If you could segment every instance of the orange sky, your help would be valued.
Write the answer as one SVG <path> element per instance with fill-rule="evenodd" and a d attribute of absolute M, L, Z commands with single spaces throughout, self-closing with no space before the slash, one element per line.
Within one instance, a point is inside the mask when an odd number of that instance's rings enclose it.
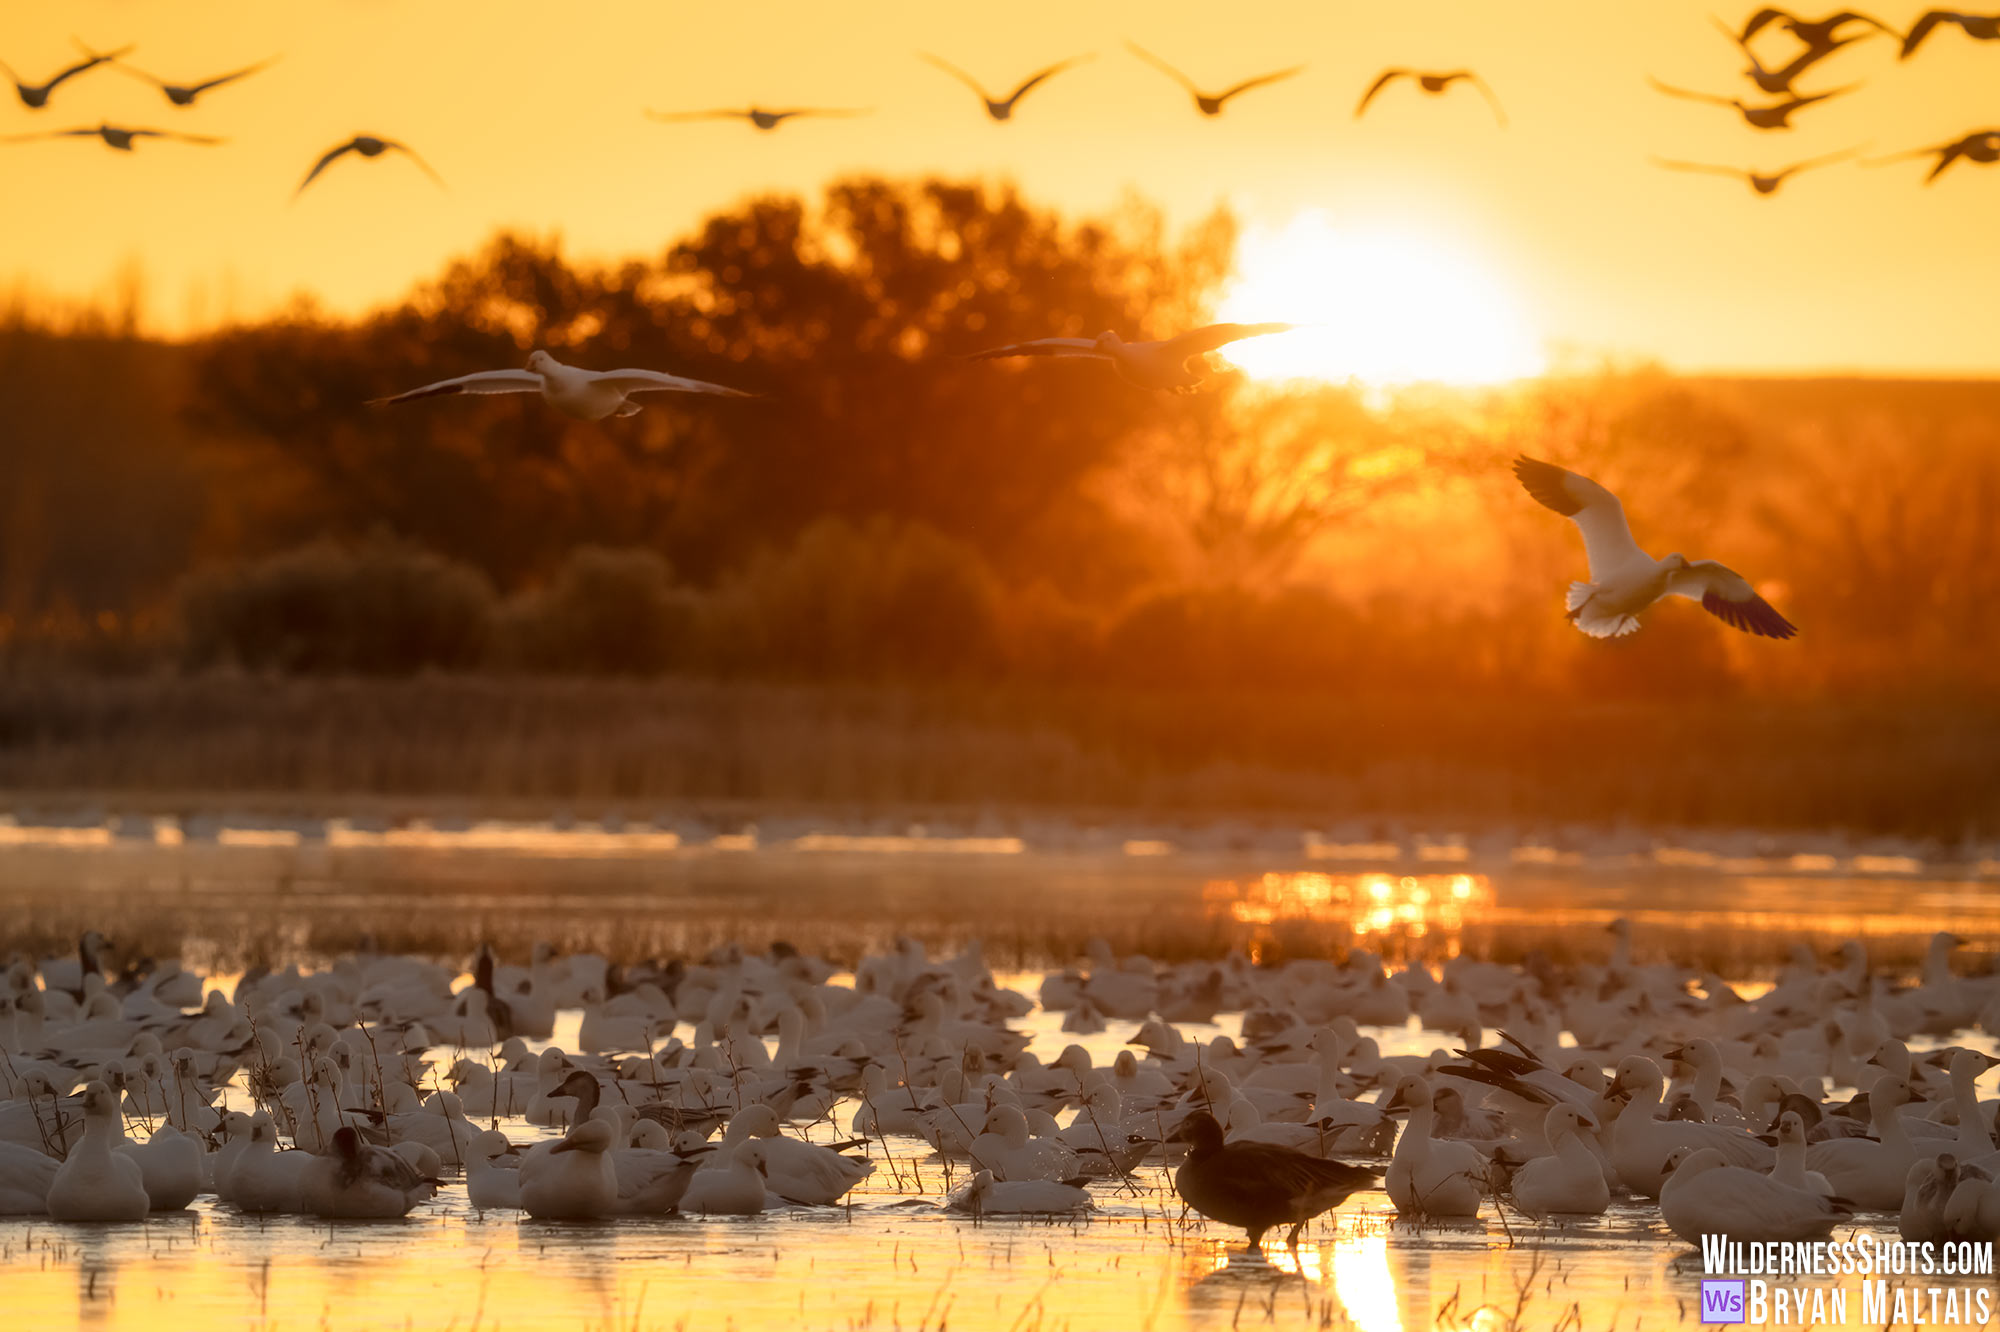
<path fill-rule="evenodd" d="M 1734 181 L 1659 170 L 1647 154 L 1767 167 L 1862 143 L 1881 154 L 1944 141 L 2000 122 L 2000 49 L 1943 29 L 1905 64 L 1888 38 L 1857 43 L 1799 80 L 1810 91 L 1862 80 L 1857 94 L 1800 113 L 1794 132 L 1756 133 L 1726 110 L 1660 97 L 1645 76 L 1721 92 L 1748 92 L 1734 48 L 1710 25 L 1711 0 L 1238 1 L 1016 0 L 1002 9 L 935 3 L 693 5 L 607 0 L 578 4 L 221 0 L 186 7 L 85 0 L 8 7 L 0 57 L 35 81 L 73 60 L 72 32 L 98 46 L 135 42 L 132 64 L 187 82 L 282 52 L 278 66 L 180 111 L 142 82 L 100 68 L 62 87 L 44 112 L 0 104 L 0 134 L 116 122 L 228 136 L 218 149 L 150 142 L 128 157 L 89 140 L 2 145 L 11 205 L 0 212 L 0 286 L 74 298 L 105 293 L 120 268 L 144 268 L 150 323 L 169 330 L 263 312 L 302 289 L 342 312 L 388 301 L 503 226 L 560 234 L 579 257 L 653 252 L 705 213 L 757 191 L 813 191 L 831 175 L 860 171 L 1013 177 L 1035 200 L 1094 211 L 1134 189 L 1186 221 L 1222 200 L 1270 230 L 1311 208 L 1340 230 L 1407 236 L 1488 272 L 1556 356 L 1646 356 L 1685 369 L 2000 372 L 2000 267 L 1990 256 L 2000 205 L 2000 170 L 1964 164 L 1922 189 L 1924 165 L 1838 166 L 1797 178 L 1771 200 Z M 1469 90 L 1439 99 L 1391 88 L 1360 123 L 1351 118 L 1357 94 L 1387 64 L 1480 69 L 1514 122 L 1504 131 Z M 1182 92 L 1122 49 L 1130 37 L 1212 85 L 1303 60 L 1305 75 L 1246 96 L 1214 122 L 1198 118 Z M 876 106 L 867 119 L 798 122 L 766 135 L 738 123 L 652 124 L 640 110 L 752 103 Z M 915 57 L 932 49 L 998 86 L 1069 54 L 1098 54 L 1026 98 L 1013 124 L 990 124 L 968 91 Z M 442 193 L 407 162 L 347 160 L 293 205 L 290 195 L 319 152 L 361 130 L 407 139 L 451 182 Z M 1898 0 L 1880 16 L 1905 25 L 1922 6 Z"/>

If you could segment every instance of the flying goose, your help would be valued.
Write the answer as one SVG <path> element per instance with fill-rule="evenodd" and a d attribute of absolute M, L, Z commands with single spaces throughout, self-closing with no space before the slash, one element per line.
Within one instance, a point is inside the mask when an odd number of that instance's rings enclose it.
<path fill-rule="evenodd" d="M 1182 72 L 1134 43 L 1128 42 L 1127 47 L 1137 57 L 1163 72 L 1182 86 L 1194 99 L 1198 111 L 1204 116 L 1213 117 L 1221 114 L 1226 103 L 1237 96 L 1252 89 L 1292 77 L 1302 72 L 1305 66 L 1301 65 L 1254 77 L 1238 83 L 1221 92 L 1212 94 L 1203 92 Z"/>
<path fill-rule="evenodd" d="M 1639 629 L 1638 614 L 1667 594 L 1701 601 L 1704 609 L 1738 629 L 1755 635 L 1784 639 L 1798 631 L 1738 574 L 1713 560 L 1691 561 L 1677 552 L 1655 561 L 1634 542 L 1619 499 L 1604 487 L 1576 473 L 1523 455 L 1515 460 L 1513 469 L 1522 486 L 1541 504 L 1573 520 L 1584 537 L 1591 582 L 1572 582 L 1566 600 L 1567 619 L 1592 637 L 1616 637 Z"/>
<path fill-rule="evenodd" d="M 173 105 L 184 107 L 193 105 L 201 94 L 258 72 L 272 64 L 279 57 L 272 57 L 250 66 L 196 83 L 185 85 L 170 83 L 150 73 L 125 64 L 114 64 L 114 68 L 155 84 Z"/>
<path fill-rule="evenodd" d="M 294 199 L 300 194 L 333 162 L 346 153 L 355 152 L 366 158 L 374 158 L 390 150 L 401 152 L 409 157 L 442 188 L 445 183 L 422 157 L 406 145 L 397 141 L 369 135 L 357 135 L 352 139 L 327 151 L 303 180 L 295 193 Z"/>
<path fill-rule="evenodd" d="M 111 149 L 128 152 L 132 151 L 136 140 L 142 138 L 160 138 L 204 145 L 221 144 L 224 140 L 214 137 L 147 128 L 126 128 L 104 124 L 97 127 L 88 127 L 57 131 L 5 136 L 5 141 L 13 142 L 66 137 L 99 137 Z"/>
<path fill-rule="evenodd" d="M 1759 57 L 1735 32 L 1716 19 L 1718 29 L 1737 45 L 1750 64 L 1744 73 L 1759 89 L 1774 96 L 1788 93 L 1794 80 L 1810 68 L 1840 48 L 1874 34 L 1865 33 L 1839 39 L 1826 46 L 1808 46 L 1786 64 L 1767 69 Z"/>
<path fill-rule="evenodd" d="M 1984 41 L 2000 40 L 2000 11 L 1990 15 L 1981 15 L 1957 11 L 1932 10 L 1923 14 L 1913 25 L 1903 40 L 1899 58 L 1906 59 L 1913 54 L 1935 28 L 1943 24 L 1956 24 L 1969 39 Z"/>
<path fill-rule="evenodd" d="M 1925 184 L 1932 182 L 1956 161 L 1962 158 L 1975 163 L 1990 164 L 2000 160 L 2000 128 L 1972 132 L 1958 140 L 1870 161 L 1864 165 L 1875 166 L 1932 154 L 1938 154 L 1937 162 L 1925 178 Z"/>
<path fill-rule="evenodd" d="M 661 112 L 648 109 L 644 113 L 651 119 L 668 123 L 720 119 L 744 119 L 760 131 L 776 130 L 785 120 L 802 117 L 851 117 L 869 114 L 871 109 L 806 107 L 781 110 L 768 110 L 752 106 L 744 109 L 718 109 L 678 112 Z"/>
<path fill-rule="evenodd" d="M 1508 121 L 1495 95 L 1488 84 L 1474 72 L 1468 69 L 1445 72 L 1426 72 L 1400 68 L 1392 68 L 1383 72 L 1365 92 L 1355 110 L 1355 118 L 1359 119 L 1375 97 L 1386 85 L 1399 78 L 1412 78 L 1425 93 L 1436 95 L 1444 93 L 1455 81 L 1467 81 L 1477 88 L 1489 103 L 1500 126 L 1505 127 Z"/>
<path fill-rule="evenodd" d="M 10 66 L 0 61 L 0 70 L 14 83 L 17 94 L 24 105 L 31 109 L 45 108 L 53 91 L 64 82 L 103 63 L 115 61 L 133 49 L 130 45 L 109 53 L 98 53 L 84 47 L 88 58 L 63 70 L 43 84 L 31 85 L 23 82 Z"/>
<path fill-rule="evenodd" d="M 1654 157 L 1654 164 L 1671 170 L 1722 175 L 1744 179 L 1759 196 L 1772 196 L 1788 178 L 1800 172 L 1853 157 L 1860 149 L 1851 148 L 1839 152 L 1797 162 L 1775 171 L 1769 172 Z"/>
<path fill-rule="evenodd" d="M 1651 79 L 1652 86 L 1661 93 L 1689 100 L 1699 101 L 1735 109 L 1750 127 L 1762 130 L 1790 130 L 1790 116 L 1804 107 L 1853 91 L 1859 84 L 1852 84 L 1821 94 L 1790 94 L 1782 101 L 1766 106 L 1752 106 L 1740 99 L 1688 90 Z"/>
<path fill-rule="evenodd" d="M 1090 54 L 1076 57 L 1056 63 L 1031 76 L 1017 87 L 1006 100 L 995 100 L 980 83 L 965 71 L 937 56 L 927 53 L 919 53 L 923 59 L 963 82 L 979 95 L 989 116 L 996 122 L 1004 122 L 1010 119 L 1019 101 L 1031 90 L 1057 73 L 1093 58 Z"/>
<path fill-rule="evenodd" d="M 966 359 L 979 360 L 1027 356 L 1090 357 L 1110 361 L 1121 376 L 1133 384 L 1158 391 L 1191 392 L 1209 375 L 1205 354 L 1238 340 L 1287 331 L 1297 326 L 1286 323 L 1220 323 L 1199 328 L 1170 339 L 1151 342 L 1124 342 L 1115 331 L 1107 331 L 1094 338 L 1043 338 L 976 352 Z"/>
<path fill-rule="evenodd" d="M 732 388 L 644 369 L 622 369 L 598 372 L 562 364 L 544 350 L 531 353 L 526 369 L 477 372 L 423 386 L 388 398 L 373 400 L 372 405 L 392 405 L 431 397 L 468 394 L 479 395 L 538 392 L 549 405 L 577 419 L 594 421 L 610 416 L 626 417 L 639 413 L 641 404 L 629 400 L 631 395 L 642 392 L 667 391 L 734 397 L 755 396 Z"/>

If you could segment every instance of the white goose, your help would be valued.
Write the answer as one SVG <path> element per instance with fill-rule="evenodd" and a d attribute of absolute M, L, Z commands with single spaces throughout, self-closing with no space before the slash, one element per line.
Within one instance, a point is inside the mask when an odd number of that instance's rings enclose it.
<path fill-rule="evenodd" d="M 971 1180 L 947 1198 L 945 1205 L 949 1210 L 966 1212 L 974 1215 L 1057 1214 L 1089 1209 L 1092 1204 L 1087 1189 L 1056 1182 L 1041 1180 L 1015 1181 L 996 1181 L 989 1171 L 982 1170 L 975 1173 Z"/>
<path fill-rule="evenodd" d="M 227 1173 L 226 1182 L 218 1185 L 218 1194 L 243 1212 L 263 1214 L 297 1214 L 305 1212 L 305 1179 L 321 1158 L 303 1150 L 279 1151 L 275 1123 L 261 1111 L 252 1121 L 244 1144 Z"/>
<path fill-rule="evenodd" d="M 1035 1138 L 1030 1132 L 1027 1116 L 1019 1106 L 999 1103 L 987 1114 L 980 1134 L 969 1145 L 968 1154 L 977 1167 L 991 1172 L 999 1182 L 1039 1179 L 1060 1181 L 1076 1177 L 1080 1172 L 1076 1154 L 1057 1138 Z"/>
<path fill-rule="evenodd" d="M 83 1087 L 82 1106 L 85 1126 L 83 1135 L 54 1175 L 46 1197 L 47 1214 L 58 1221 L 143 1221 L 152 1208 L 140 1164 L 129 1155 L 114 1150 L 123 1139 L 117 1096 L 102 1083 L 93 1081 Z"/>
<path fill-rule="evenodd" d="M 1778 1143 L 1771 1177 L 1790 1187 L 1827 1196 L 1834 1196 L 1835 1190 L 1824 1174 L 1806 1169 L 1807 1142 L 1803 1119 L 1796 1111 L 1786 1111 L 1780 1117 L 1777 1131 Z"/>
<path fill-rule="evenodd" d="M 1206 355 L 1237 340 L 1289 331 L 1296 325 L 1284 323 L 1222 323 L 1202 327 L 1163 341 L 1126 342 L 1114 331 L 1105 331 L 1093 339 L 1057 337 L 1031 340 L 977 352 L 966 359 L 979 360 L 1020 357 L 1082 357 L 1109 361 L 1121 377 L 1140 387 L 1163 392 L 1191 393 L 1212 373 Z M 1145 1012 L 1130 1004 L 1106 1006 L 1103 995 L 1094 985 L 1086 985 L 1085 991 L 1111 1016 L 1144 1018 Z"/>
<path fill-rule="evenodd" d="M 753 1215 L 765 1211 L 767 1204 L 767 1190 L 764 1172 L 767 1160 L 762 1141 L 752 1138 L 728 1150 L 727 1159 L 720 1168 L 705 1168 L 696 1172 L 680 1201 L 680 1210 L 685 1214 L 720 1215 Z"/>
<path fill-rule="evenodd" d="M 594 1118 L 574 1125 L 562 1139 L 524 1158 L 518 1170 L 520 1207 L 536 1219 L 593 1219 L 610 1217 L 617 1212 L 618 1176 L 610 1152 L 617 1140 L 617 1133 L 607 1120 Z"/>
<path fill-rule="evenodd" d="M 1772 1148 L 1742 1129 L 1690 1121 L 1662 1120 L 1664 1079 L 1657 1064 L 1645 1056 L 1633 1055 L 1620 1061 L 1609 1094 L 1630 1093 L 1631 1099 L 1612 1125 L 1609 1156 L 1623 1186 L 1631 1192 L 1649 1198 L 1657 1197 L 1665 1178 L 1664 1160 L 1676 1147 L 1715 1148 L 1727 1163 L 1755 1171 L 1769 1170 L 1775 1156 Z"/>
<path fill-rule="evenodd" d="M 353 1127 L 341 1127 L 331 1137 L 332 1156 L 316 1156 L 302 1171 L 301 1196 L 305 1211 L 328 1219 L 385 1219 L 405 1216 L 414 1206 L 436 1194 L 436 1181 L 422 1179 L 405 1158 L 393 1151 L 365 1143 Z M 242 1167 L 239 1163 L 237 1185 L 241 1188 Z"/>
<path fill-rule="evenodd" d="M 1513 465 L 1516 477 L 1535 500 L 1574 521 L 1584 538 L 1591 582 L 1572 582 L 1566 600 L 1567 617 L 1583 632 L 1594 637 L 1616 637 L 1639 629 L 1638 615 L 1667 594 L 1699 600 L 1705 609 L 1732 626 L 1752 634 L 1780 639 L 1793 637 L 1798 631 L 1740 575 L 1713 560 L 1691 561 L 1677 552 L 1655 561 L 1634 541 L 1618 498 L 1603 486 L 1574 472 L 1523 455 Z"/>
<path fill-rule="evenodd" d="M 504 1168 L 495 1164 L 496 1159 L 515 1150 L 505 1135 L 497 1130 L 485 1130 L 474 1139 L 468 1150 L 465 1163 L 468 1200 L 477 1211 L 521 1209 L 519 1168 Z"/>
<path fill-rule="evenodd" d="M 1411 1115 L 1395 1148 L 1384 1185 L 1399 1215 L 1438 1219 L 1476 1217 L 1487 1180 L 1488 1161 L 1475 1149 L 1463 1142 L 1434 1138 L 1435 1114 L 1431 1089 L 1422 1076 L 1408 1075 L 1400 1080 L 1384 1109 L 1390 1112 L 1406 1109 Z"/>
<path fill-rule="evenodd" d="M 46 1213 L 49 1190 L 62 1163 L 41 1151 L 11 1143 L 0 1143 L 0 1216 L 21 1215 L 38 1215 Z"/>
<path fill-rule="evenodd" d="M 1514 1173 L 1511 1184 L 1512 1200 L 1520 1210 L 1537 1219 L 1554 1214 L 1602 1214 L 1609 1205 L 1609 1190 L 1602 1161 L 1581 1136 L 1584 1132 L 1597 1130 L 1596 1122 L 1577 1106 L 1564 1102 L 1549 1107 L 1543 1126 L 1553 1154 L 1530 1159 Z"/>
<path fill-rule="evenodd" d="M 1804 1167 L 1822 1174 L 1837 1195 L 1864 1209 L 1893 1211 L 1901 1205 L 1910 1168 L 1919 1155 L 1933 1156 L 1951 1148 L 1951 1139 L 1927 1139 L 1921 1152 L 1906 1130 L 1900 1108 L 1910 1100 L 1909 1084 L 1893 1073 L 1884 1073 L 1870 1090 L 1868 1099 L 1875 1138 L 1855 1137 L 1831 1139 L 1808 1146 Z"/>
<path fill-rule="evenodd" d="M 538 392 L 547 404 L 576 419 L 595 421 L 611 416 L 626 417 L 637 414 L 643 406 L 630 400 L 632 394 L 665 391 L 733 397 L 755 396 L 732 388 L 646 369 L 623 369 L 599 372 L 565 365 L 543 350 L 531 353 L 526 369 L 477 372 L 434 383 L 375 402 L 385 406 L 438 396 L 472 394 L 481 395 Z"/>
<path fill-rule="evenodd" d="M 1826 1237 L 1834 1226 L 1852 1219 L 1852 1208 L 1826 1196 L 1791 1187 L 1757 1171 L 1729 1165 L 1715 1148 L 1675 1147 L 1665 1162 L 1667 1176 L 1659 1197 L 1662 1218 L 1675 1234 L 1688 1243 L 1699 1243 L 1703 1235 L 1722 1234 L 1748 1242 L 1807 1240 Z"/>

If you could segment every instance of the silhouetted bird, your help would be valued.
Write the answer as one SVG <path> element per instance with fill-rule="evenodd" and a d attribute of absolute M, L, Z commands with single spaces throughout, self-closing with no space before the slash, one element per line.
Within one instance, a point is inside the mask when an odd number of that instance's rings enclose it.
<path fill-rule="evenodd" d="M 1423 72 L 1397 68 L 1384 71 L 1364 94 L 1355 110 L 1355 118 L 1360 118 L 1376 95 L 1389 83 L 1399 78 L 1407 77 L 1413 79 L 1426 94 L 1443 94 L 1453 82 L 1464 81 L 1472 83 L 1488 101 L 1500 125 L 1504 127 L 1508 123 L 1505 114 L 1490 87 L 1475 72 L 1468 70 L 1445 72 Z"/>
<path fill-rule="evenodd" d="M 1736 44 L 1751 63 L 1744 73 L 1761 90 L 1774 96 L 1790 92 L 1792 82 L 1807 70 L 1838 49 L 1873 34 L 1866 33 L 1841 39 L 1825 47 L 1808 47 L 1788 63 L 1775 68 L 1766 68 L 1756 53 L 1725 25 L 1715 20 L 1717 27 Z"/>
<path fill-rule="evenodd" d="M 219 138 L 146 128 L 124 128 L 105 124 L 92 128 L 83 128 L 6 136 L 5 141 L 12 142 L 65 137 L 98 137 L 112 149 L 129 152 L 133 149 L 135 140 L 142 138 L 171 139 L 194 144 L 213 145 L 225 142 Z"/>
<path fill-rule="evenodd" d="M 680 122 L 715 119 L 743 119 L 762 131 L 774 130 L 787 119 L 802 117 L 851 117 L 869 114 L 872 109 L 800 108 L 775 111 L 752 107 L 741 110 L 723 109 L 683 112 L 659 112 L 648 109 L 645 113 L 649 118 L 664 122 Z"/>
<path fill-rule="evenodd" d="M 101 64 L 113 61 L 135 49 L 129 45 L 111 53 L 96 53 L 85 47 L 87 59 L 62 71 L 44 84 L 30 85 L 22 82 L 10 66 L 0 61 L 0 69 L 14 84 L 18 95 L 23 104 L 31 109 L 40 109 L 46 106 L 53 91 L 64 82 Z"/>
<path fill-rule="evenodd" d="M 1793 94 L 1780 102 L 1765 106 L 1750 106 L 1740 99 L 1682 89 L 1652 78 L 1651 83 L 1660 92 L 1681 98 L 1734 108 L 1751 127 L 1763 130 L 1791 129 L 1790 116 L 1802 108 L 1852 91 L 1860 85 L 1854 84 L 1824 93 L 1808 95 Z"/>
<path fill-rule="evenodd" d="M 1301 65 L 1245 80 L 1219 93 L 1211 94 L 1203 92 L 1183 73 L 1135 44 L 1128 41 L 1127 46 L 1134 55 L 1168 75 L 1191 94 L 1200 113 L 1212 117 L 1220 115 L 1228 101 L 1249 90 L 1295 76 L 1306 67 Z"/>
<path fill-rule="evenodd" d="M 1773 195 L 1787 179 L 1798 173 L 1852 157 L 1860 151 L 1857 147 L 1799 162 L 1769 173 L 1733 167 L 1698 163 L 1654 157 L 1653 162 L 1662 167 L 1679 171 L 1704 173 L 1736 177 L 1746 180 L 1760 197 Z"/>
<path fill-rule="evenodd" d="M 724 386 L 645 369 L 623 369 L 599 372 L 561 364 L 545 351 L 537 350 L 530 355 L 526 369 L 477 372 L 436 382 L 388 398 L 373 400 L 370 405 L 390 405 L 439 396 L 539 393 L 548 404 L 577 419 L 595 421 L 610 416 L 627 417 L 642 411 L 641 404 L 629 400 L 632 394 L 665 391 L 733 397 L 755 396 Z"/>
<path fill-rule="evenodd" d="M 1638 614 L 1668 594 L 1699 600 L 1705 610 L 1738 629 L 1756 635 L 1788 640 L 1799 632 L 1739 574 L 1713 560 L 1691 561 L 1677 551 L 1657 561 L 1636 545 L 1617 496 L 1588 477 L 1521 455 L 1512 467 L 1523 488 L 1539 503 L 1571 519 L 1583 536 L 1591 582 L 1571 582 L 1566 598 L 1566 617 L 1581 631 L 1594 637 L 1617 637 L 1639 629 Z"/>
<path fill-rule="evenodd" d="M 1841 43 L 1835 38 L 1839 28 L 1851 23 L 1864 23 L 1882 33 L 1894 35 L 1893 30 L 1879 20 L 1852 10 L 1841 11 L 1817 20 L 1806 20 L 1783 9 L 1768 6 L 1750 16 L 1738 37 L 1739 43 L 1747 43 L 1768 25 L 1774 22 L 1812 49 L 1830 50 Z"/>
<path fill-rule="evenodd" d="M 1227 1143 L 1221 1125 L 1206 1111 L 1195 1111 L 1171 1134 L 1171 1139 L 1190 1143 L 1190 1153 L 1175 1175 L 1175 1189 L 1189 1206 L 1207 1218 L 1246 1230 L 1251 1248 L 1259 1249 L 1265 1231 L 1289 1223 L 1288 1247 L 1295 1248 L 1305 1223 L 1342 1203 L 1354 1193 L 1374 1185 L 1379 1170 L 1325 1159 L 1275 1145 L 1255 1142 Z"/>
<path fill-rule="evenodd" d="M 1919 149 L 1864 163 L 1870 167 L 1935 154 L 1939 160 L 1925 178 L 1925 185 L 1933 181 L 1957 160 L 1963 159 L 1980 164 L 1990 164 L 2000 160 L 2000 128 L 1972 133 L 1949 143 Z"/>
<path fill-rule="evenodd" d="M 1899 58 L 1908 59 L 1938 25 L 1956 24 L 1969 39 L 1984 41 L 2000 40 L 2000 13 L 1980 15 L 1957 11 L 1931 10 L 1919 17 L 1903 40 Z"/>
<path fill-rule="evenodd" d="M 353 139 L 326 152 L 319 160 L 295 192 L 295 199 L 335 160 L 350 152 L 359 153 L 362 157 L 373 158 L 391 150 L 401 152 L 409 157 L 443 189 L 444 182 L 422 157 L 406 145 L 399 142 L 369 135 L 358 135 Z"/>
<path fill-rule="evenodd" d="M 154 75 L 125 64 L 115 64 L 114 68 L 155 84 L 173 105 L 184 107 L 193 105 L 196 99 L 205 92 L 246 77 L 260 71 L 276 61 L 279 57 L 273 57 L 239 70 L 190 85 L 172 84 Z"/>
<path fill-rule="evenodd" d="M 920 53 L 923 59 L 963 82 L 980 96 L 989 116 L 996 121 L 1006 121 L 1010 119 L 1018 102 L 1031 90 L 1057 73 L 1090 59 L 1091 55 L 1080 56 L 1059 62 L 1035 74 L 1017 87 L 1010 96 L 1003 101 L 994 99 L 977 80 L 963 70 L 937 56 L 927 53 Z"/>
<path fill-rule="evenodd" d="M 1031 356 L 1082 357 L 1109 360 L 1126 381 L 1155 391 L 1192 392 L 1210 373 L 1205 354 L 1235 341 L 1291 330 L 1295 325 L 1284 323 L 1237 324 L 1224 322 L 1197 329 L 1165 341 L 1125 343 L 1116 332 L 1107 331 L 1094 338 L 1047 338 L 1012 344 L 975 353 L 965 359 L 977 360 Z"/>

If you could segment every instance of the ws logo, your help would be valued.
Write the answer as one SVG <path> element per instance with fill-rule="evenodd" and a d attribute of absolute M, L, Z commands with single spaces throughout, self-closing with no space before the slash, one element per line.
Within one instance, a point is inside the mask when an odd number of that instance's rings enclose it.
<path fill-rule="evenodd" d="M 1700 1286 L 1700 1323 L 1731 1324 L 1744 1322 L 1745 1309 L 1745 1282 L 1739 1279 L 1731 1280 L 1704 1279 Z"/>

